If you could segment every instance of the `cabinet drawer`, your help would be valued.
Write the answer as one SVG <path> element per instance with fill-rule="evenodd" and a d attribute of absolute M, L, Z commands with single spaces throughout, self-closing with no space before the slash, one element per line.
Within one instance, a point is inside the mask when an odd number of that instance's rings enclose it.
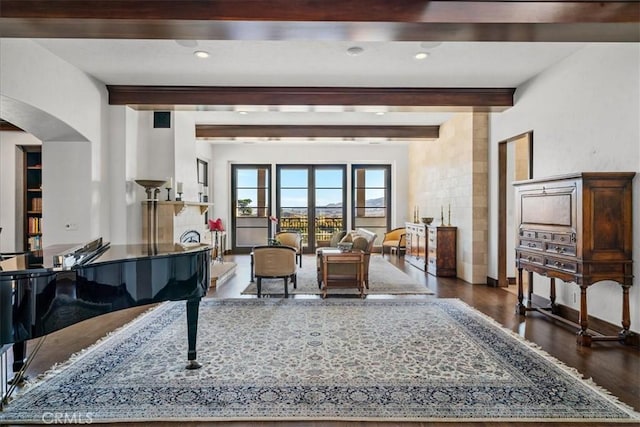
<path fill-rule="evenodd" d="M 571 272 L 577 272 L 577 263 L 560 259 L 552 258 L 545 258 L 545 266 L 551 268 L 558 269 Z"/>
<path fill-rule="evenodd" d="M 524 252 L 523 253 L 519 253 L 518 256 L 521 261 L 543 265 L 545 260 L 542 256 L 535 254 Z"/>
<path fill-rule="evenodd" d="M 546 251 L 551 252 L 556 254 L 574 256 L 576 255 L 576 247 L 572 245 L 564 245 L 553 243 L 547 243 Z"/>
<path fill-rule="evenodd" d="M 554 233 L 552 239 L 553 242 L 556 242 L 564 244 L 568 244 L 572 242 L 572 235 L 569 233 Z"/>
<path fill-rule="evenodd" d="M 521 236 L 525 238 L 531 239 L 535 239 L 536 237 L 536 232 L 531 230 L 522 230 L 521 232 Z"/>
<path fill-rule="evenodd" d="M 552 239 L 552 233 L 548 232 L 537 232 L 537 238 L 542 240 L 551 241 Z"/>
<path fill-rule="evenodd" d="M 544 250 L 544 245 L 542 242 L 534 240 L 529 240 L 521 239 L 520 242 L 520 247 L 527 249 L 542 250 Z"/>

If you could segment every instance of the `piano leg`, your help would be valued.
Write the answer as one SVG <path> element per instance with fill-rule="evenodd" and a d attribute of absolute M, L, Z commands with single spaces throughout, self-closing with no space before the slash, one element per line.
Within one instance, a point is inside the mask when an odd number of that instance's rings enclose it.
<path fill-rule="evenodd" d="M 9 384 L 21 384 L 27 379 L 24 375 L 23 368 L 25 364 L 26 352 L 26 341 L 16 343 L 12 345 L 13 354 L 13 363 L 12 368 L 14 376 L 9 382 Z"/>
<path fill-rule="evenodd" d="M 197 329 L 200 298 L 188 300 L 186 302 L 187 319 L 188 337 L 188 364 L 185 369 L 199 369 L 202 365 L 196 361 L 196 347 Z"/>

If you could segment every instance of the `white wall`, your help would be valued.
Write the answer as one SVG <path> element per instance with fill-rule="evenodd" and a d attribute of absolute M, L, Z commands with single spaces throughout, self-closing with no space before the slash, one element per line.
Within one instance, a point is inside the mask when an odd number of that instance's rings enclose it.
<path fill-rule="evenodd" d="M 409 218 L 406 205 L 408 186 L 408 145 L 401 143 L 390 145 L 328 145 L 272 143 L 264 144 L 238 144 L 221 144 L 212 146 L 212 159 L 209 166 L 212 171 L 212 183 L 211 190 L 213 205 L 210 217 L 223 219 L 224 227 L 229 227 L 231 216 L 231 164 L 272 164 L 272 172 L 275 173 L 275 164 L 344 164 L 349 165 L 353 163 L 366 164 L 391 164 L 392 172 L 392 212 L 391 227 L 403 226 Z M 231 241 L 231 236 L 227 236 L 227 246 Z M 273 175 L 272 188 L 275 188 L 275 179 Z M 350 174 L 347 185 L 350 189 Z M 275 199 L 271 204 L 275 207 Z"/>
<path fill-rule="evenodd" d="M 489 276 L 497 277 L 497 181 L 498 142 L 533 129 L 533 174 L 535 178 L 581 171 L 640 171 L 640 43 L 623 44 L 595 44 L 587 46 L 517 89 L 514 107 L 503 113 L 492 115 L 490 126 L 490 251 Z M 594 284 L 588 293 L 590 315 L 620 325 L 622 287 L 612 282 Z M 640 174 L 633 179 L 634 277 L 640 277 Z M 640 332 L 640 285 L 636 284 L 630 289 L 632 329 Z M 572 295 L 580 290 L 574 283 L 558 287 L 558 302 L 577 309 Z M 548 279 L 535 278 L 536 293 L 548 298 Z"/>
<path fill-rule="evenodd" d="M 1 39 L 2 59 L 0 63 L 0 99 L 2 103 L 2 117 L 43 140 L 43 237 L 45 245 L 82 241 L 109 232 L 108 204 L 109 200 L 109 179 L 107 166 L 109 146 L 103 145 L 106 133 L 107 119 L 106 113 L 107 91 L 104 85 L 43 48 L 33 41 L 20 39 Z"/>
<path fill-rule="evenodd" d="M 106 89 L 104 85 L 42 47 L 34 41 L 26 39 L 10 39 L 2 38 L 0 42 L 2 57 L 0 64 L 0 95 L 18 101 L 52 116 L 74 129 L 83 136 L 84 140 L 99 141 L 102 136 L 102 115 L 101 104 L 106 104 Z M 2 110 L 2 117 L 28 131 L 30 126 L 38 127 L 39 123 L 33 123 L 34 115 L 22 115 L 20 111 L 12 111 Z M 57 139 L 64 142 L 65 138 Z M 37 136 L 37 132 L 30 132 Z"/>

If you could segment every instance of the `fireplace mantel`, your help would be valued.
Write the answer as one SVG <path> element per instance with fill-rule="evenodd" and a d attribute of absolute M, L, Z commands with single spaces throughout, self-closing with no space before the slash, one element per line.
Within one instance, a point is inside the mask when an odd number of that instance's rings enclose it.
<path fill-rule="evenodd" d="M 169 205 L 173 206 L 174 211 L 174 215 L 180 215 L 184 211 L 187 206 L 195 206 L 199 207 L 201 216 L 213 205 L 213 203 L 209 203 L 186 201 L 158 201 L 158 206 L 165 205 Z M 143 201 L 141 204 L 146 205 L 147 201 Z"/>
<path fill-rule="evenodd" d="M 204 219 L 204 215 L 214 203 L 209 203 L 189 201 L 161 201 L 157 201 L 158 223 L 158 243 L 174 243 L 179 241 L 179 236 L 186 231 L 191 230 L 195 230 L 202 234 L 207 228 Z M 142 202 L 142 235 L 143 243 L 147 243 L 147 213 L 148 205 L 146 200 Z"/>

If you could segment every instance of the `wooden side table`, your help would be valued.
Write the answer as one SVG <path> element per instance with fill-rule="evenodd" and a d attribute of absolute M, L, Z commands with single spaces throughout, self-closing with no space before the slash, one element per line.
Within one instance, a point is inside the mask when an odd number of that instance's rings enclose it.
<path fill-rule="evenodd" d="M 360 250 L 354 250 L 350 252 L 342 252 L 336 249 L 325 249 L 318 252 L 322 259 L 322 264 L 323 268 L 322 273 L 322 298 L 326 298 L 328 287 L 357 287 L 360 291 L 360 298 L 364 297 L 364 252 Z M 329 265 L 355 265 L 355 276 L 352 274 L 330 274 L 329 269 Z"/>

